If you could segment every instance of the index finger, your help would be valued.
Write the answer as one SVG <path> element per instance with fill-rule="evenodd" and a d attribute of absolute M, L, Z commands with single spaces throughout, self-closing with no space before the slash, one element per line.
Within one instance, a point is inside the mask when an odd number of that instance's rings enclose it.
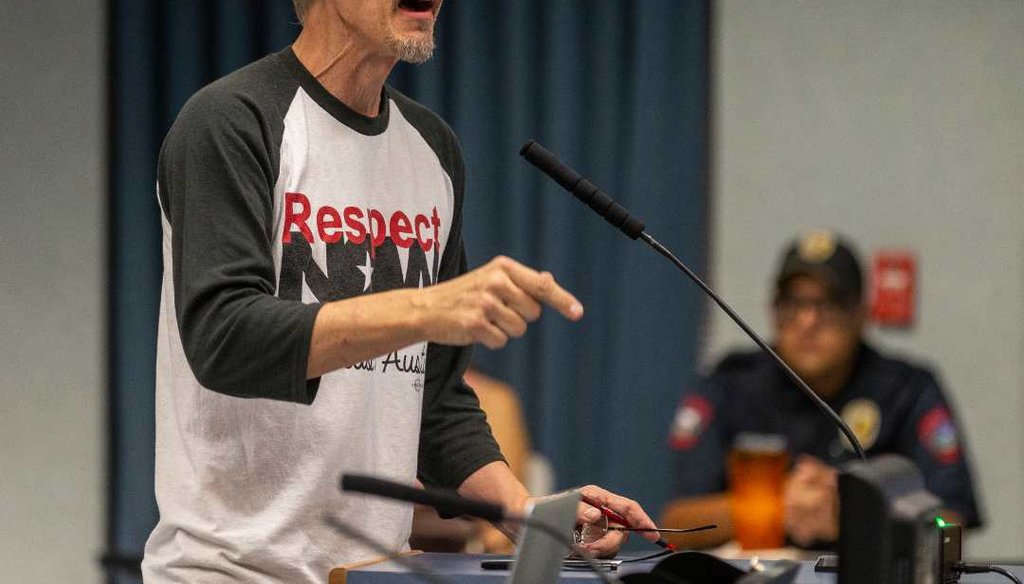
<path fill-rule="evenodd" d="M 539 272 L 511 260 L 507 265 L 507 272 L 514 284 L 532 297 L 556 309 L 566 318 L 573 321 L 578 321 L 583 315 L 583 306 L 576 298 L 557 283 L 550 272 Z"/>

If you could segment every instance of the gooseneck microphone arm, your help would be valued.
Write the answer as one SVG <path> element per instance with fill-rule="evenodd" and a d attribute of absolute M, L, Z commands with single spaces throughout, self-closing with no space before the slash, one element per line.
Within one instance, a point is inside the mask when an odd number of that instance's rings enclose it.
<path fill-rule="evenodd" d="M 841 417 L 805 383 L 747 323 L 694 272 L 690 269 L 668 249 L 644 231 L 646 225 L 639 219 L 631 216 L 627 210 L 616 203 L 604 192 L 563 163 L 554 155 L 532 139 L 521 148 L 520 155 L 586 204 L 632 239 L 641 238 L 659 253 L 667 258 L 680 269 L 706 293 L 764 352 L 768 354 L 793 382 L 817 407 L 827 417 L 840 429 L 861 459 L 866 459 L 862 445 Z"/>

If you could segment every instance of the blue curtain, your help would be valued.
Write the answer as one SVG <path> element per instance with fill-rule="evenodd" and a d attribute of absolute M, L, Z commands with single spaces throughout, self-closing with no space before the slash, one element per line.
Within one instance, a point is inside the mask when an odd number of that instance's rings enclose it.
<path fill-rule="evenodd" d="M 440 18 L 436 58 L 423 66 L 398 66 L 391 83 L 439 112 L 459 134 L 469 169 L 465 233 L 472 267 L 500 253 L 550 271 L 583 301 L 587 314 L 574 325 L 549 312 L 526 335 L 500 351 L 476 350 L 477 366 L 517 387 L 522 398 L 534 446 L 555 462 L 559 487 L 594 482 L 633 496 L 655 513 L 667 499 L 671 469 L 663 445 L 679 387 L 695 370 L 703 303 L 697 290 L 643 244 L 628 240 L 521 160 L 516 153 L 526 139 L 537 139 L 647 222 L 648 232 L 671 247 L 698 273 L 706 266 L 709 1 L 647 0 L 518 1 L 514 2 L 448 1 Z M 110 408 L 108 568 L 111 580 L 129 582 L 156 514 L 153 492 L 153 389 L 156 320 L 161 265 L 159 215 L 154 192 L 156 156 L 163 136 L 183 102 L 202 85 L 292 41 L 299 31 L 289 0 L 111 0 L 110 7 Z"/>

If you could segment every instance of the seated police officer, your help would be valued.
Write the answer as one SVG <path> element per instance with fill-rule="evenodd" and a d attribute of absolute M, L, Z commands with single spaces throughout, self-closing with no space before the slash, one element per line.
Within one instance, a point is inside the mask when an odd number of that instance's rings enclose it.
<path fill-rule="evenodd" d="M 777 277 L 773 309 L 776 352 L 851 426 L 869 456 L 890 452 L 912 459 L 923 474 L 927 489 L 942 499 L 947 515 L 968 527 L 980 526 L 981 519 L 975 498 L 965 447 L 954 415 L 934 375 L 924 367 L 882 355 L 863 340 L 866 317 L 861 268 L 850 246 L 832 232 L 812 231 L 786 250 Z M 736 435 L 743 433 L 774 434 L 785 437 L 790 460 L 794 461 L 785 489 L 785 526 L 788 539 L 797 545 L 819 547 L 835 541 L 838 535 L 837 467 L 856 457 L 836 427 L 800 392 L 770 358 L 760 351 L 730 354 L 721 361 L 710 376 L 684 394 L 674 419 L 670 440 L 676 459 L 676 497 L 664 513 L 663 525 L 694 525 L 710 521 L 724 527 L 696 539 L 679 540 L 681 544 L 696 547 L 720 544 L 732 538 L 725 463 L 727 453 Z"/>

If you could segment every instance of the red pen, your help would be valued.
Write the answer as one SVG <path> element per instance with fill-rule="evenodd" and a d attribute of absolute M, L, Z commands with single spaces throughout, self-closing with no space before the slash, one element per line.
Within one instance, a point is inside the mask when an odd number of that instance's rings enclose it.
<path fill-rule="evenodd" d="M 607 518 L 611 521 L 630 529 L 634 529 L 632 525 L 623 517 L 613 510 L 584 495 L 582 498 L 583 502 L 596 508 Z M 659 538 L 655 544 L 670 551 L 677 551 L 677 548 L 672 544 L 668 542 L 663 538 Z"/>

